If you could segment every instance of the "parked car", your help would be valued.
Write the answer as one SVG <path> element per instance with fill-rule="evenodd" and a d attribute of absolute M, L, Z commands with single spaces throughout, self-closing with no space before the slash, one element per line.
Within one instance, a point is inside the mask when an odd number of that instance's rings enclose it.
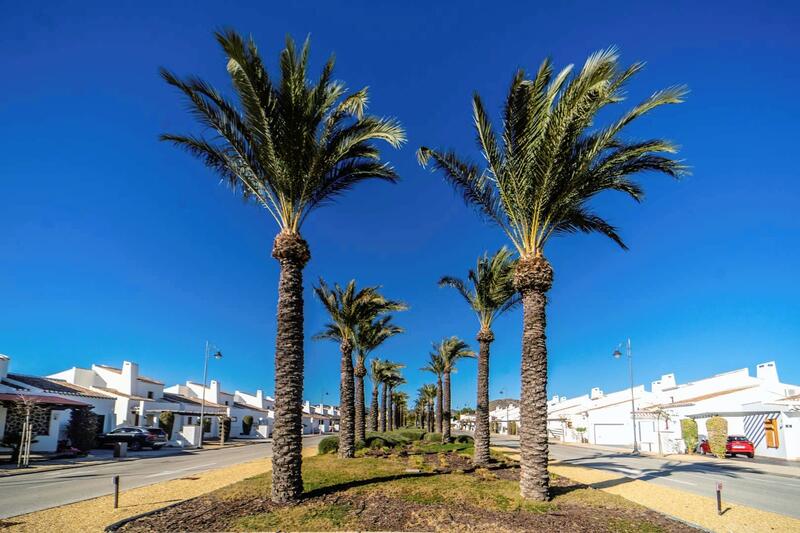
<path fill-rule="evenodd" d="M 728 437 L 726 445 L 726 455 L 735 456 L 740 454 L 745 455 L 750 458 L 754 458 L 754 445 L 747 437 L 739 435 L 732 435 Z M 707 454 L 711 453 L 710 445 L 707 439 L 703 439 L 699 445 L 699 449 L 702 454 Z"/>
<path fill-rule="evenodd" d="M 112 445 L 116 443 L 128 443 L 128 449 L 135 451 L 144 448 L 150 448 L 157 450 L 164 446 L 168 441 L 166 432 L 162 429 L 158 428 L 136 427 L 122 427 L 101 435 L 98 438 L 98 444 L 102 447 Z"/>

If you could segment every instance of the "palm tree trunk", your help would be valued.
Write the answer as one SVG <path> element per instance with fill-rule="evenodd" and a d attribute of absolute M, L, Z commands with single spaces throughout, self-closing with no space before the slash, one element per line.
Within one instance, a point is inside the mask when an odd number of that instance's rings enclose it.
<path fill-rule="evenodd" d="M 546 389 L 547 383 L 546 310 L 547 299 L 546 293 L 552 285 L 553 275 L 552 267 L 543 256 L 529 258 L 521 258 L 516 268 L 514 281 L 515 287 L 521 294 L 523 310 L 523 326 L 521 376 L 521 417 L 519 430 L 521 454 L 520 488 L 522 497 L 546 502 L 549 497 L 548 450 L 547 429 L 546 425 L 547 401 Z"/>
<path fill-rule="evenodd" d="M 389 386 L 388 390 L 387 403 L 387 430 L 391 432 L 394 428 L 393 407 L 393 386 Z"/>
<path fill-rule="evenodd" d="M 357 369 L 355 377 L 355 441 L 361 441 L 365 440 L 365 405 L 364 382 L 365 368 L 363 374 L 360 369 Z"/>
<path fill-rule="evenodd" d="M 279 233 L 274 242 L 272 254 L 280 263 L 280 276 L 278 294 L 275 364 L 275 419 L 273 433 L 272 481 L 271 496 L 274 503 L 293 503 L 300 499 L 303 489 L 301 470 L 302 460 L 302 404 L 304 361 L 304 332 L 303 285 L 302 270 L 310 258 L 308 244 L 296 233 Z"/>
<path fill-rule="evenodd" d="M 379 383 L 373 383 L 372 396 L 369 417 L 369 430 L 374 432 L 378 431 L 379 399 Z"/>
<path fill-rule="evenodd" d="M 443 413 L 442 420 L 443 424 L 442 439 L 442 443 L 449 443 L 451 434 L 451 372 L 444 372 L 443 395 Z"/>
<path fill-rule="evenodd" d="M 386 409 L 387 389 L 388 387 L 386 383 L 383 383 L 381 400 L 380 411 L 380 419 L 379 430 L 385 433 L 387 424 L 386 417 Z"/>
<path fill-rule="evenodd" d="M 436 429 L 438 433 L 442 433 L 443 429 L 442 424 L 443 396 L 442 394 L 443 390 L 442 377 L 438 375 L 437 382 L 436 411 Z"/>
<path fill-rule="evenodd" d="M 434 430 L 434 404 L 432 401 L 429 405 L 428 410 L 428 432 L 433 432 Z"/>
<path fill-rule="evenodd" d="M 490 345 L 494 338 L 492 331 L 488 329 L 483 329 L 476 335 L 479 343 L 476 421 L 474 436 L 474 453 L 473 462 L 477 465 L 485 465 L 489 463 L 490 459 L 489 380 L 489 365 Z"/>
<path fill-rule="evenodd" d="M 341 355 L 342 353 L 340 368 L 341 372 L 340 393 L 340 432 L 338 454 L 339 458 L 350 458 L 354 457 L 355 447 L 355 433 L 354 420 L 355 416 L 354 401 L 354 374 L 352 360 L 353 345 L 348 341 L 341 342 Z"/>

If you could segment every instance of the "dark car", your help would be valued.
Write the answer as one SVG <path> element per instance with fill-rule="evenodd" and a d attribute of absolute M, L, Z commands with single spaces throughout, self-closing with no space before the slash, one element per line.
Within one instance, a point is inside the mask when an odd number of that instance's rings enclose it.
<path fill-rule="evenodd" d="M 164 446 L 167 442 L 167 435 L 165 431 L 159 428 L 129 427 L 122 427 L 105 434 L 98 436 L 98 443 L 100 447 L 112 445 L 116 443 L 127 443 L 129 450 L 139 450 L 143 448 L 150 448 L 157 450 Z"/>
<path fill-rule="evenodd" d="M 747 437 L 739 435 L 732 435 L 728 437 L 726 445 L 726 454 L 734 457 L 738 455 L 738 454 L 745 455 L 750 458 L 754 457 L 755 448 L 752 442 Z M 711 453 L 710 445 L 707 439 L 703 439 L 700 443 L 699 448 L 702 454 L 706 454 Z"/>

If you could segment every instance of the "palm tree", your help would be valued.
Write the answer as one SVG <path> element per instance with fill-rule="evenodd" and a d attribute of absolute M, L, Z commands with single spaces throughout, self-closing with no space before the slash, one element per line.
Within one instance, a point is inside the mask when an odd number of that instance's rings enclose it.
<path fill-rule="evenodd" d="M 430 359 L 428 365 L 422 368 L 421 370 L 433 373 L 437 377 L 436 388 L 436 429 L 439 434 L 443 432 L 442 418 L 443 402 L 443 386 L 442 382 L 444 373 L 444 363 L 439 352 L 435 351 L 429 354 Z M 433 348 L 436 348 L 435 343 Z"/>
<path fill-rule="evenodd" d="M 394 405 L 394 427 L 399 428 L 406 425 L 405 416 L 407 407 L 408 395 L 407 393 L 401 391 L 393 392 L 392 398 Z"/>
<path fill-rule="evenodd" d="M 475 354 L 464 341 L 456 337 L 451 337 L 442 341 L 435 347 L 440 358 L 443 364 L 443 386 L 442 390 L 443 402 L 442 422 L 443 426 L 442 435 L 442 443 L 448 443 L 451 435 L 451 374 L 456 371 L 455 366 L 458 360 L 465 358 L 474 358 Z"/>
<path fill-rule="evenodd" d="M 385 419 L 387 422 L 387 430 L 392 431 L 396 428 L 395 424 L 394 397 L 394 388 L 407 382 L 399 373 L 390 375 L 385 378 L 386 387 L 386 406 Z"/>
<path fill-rule="evenodd" d="M 355 451 L 355 409 L 354 374 L 352 354 L 357 342 L 357 329 L 365 322 L 370 322 L 378 316 L 388 312 L 404 309 L 404 304 L 387 299 L 378 292 L 379 287 L 368 287 L 356 290 L 355 280 L 351 280 L 345 288 L 335 284 L 332 289 L 320 278 L 319 286 L 314 289 L 330 317 L 332 321 L 325 325 L 324 331 L 314 336 L 315 340 L 333 340 L 339 343 L 341 352 L 340 409 L 341 416 L 338 455 L 343 458 L 353 458 Z M 363 403 L 363 387 L 360 399 Z"/>
<path fill-rule="evenodd" d="M 317 82 L 308 81 L 307 66 L 310 48 L 308 39 L 299 51 L 290 37 L 280 55 L 280 79 L 273 81 L 266 69 L 254 41 L 229 30 L 217 33 L 216 38 L 227 57 L 227 70 L 238 98 L 238 104 L 226 98 L 207 82 L 195 77 L 183 80 L 163 68 L 161 76 L 186 97 L 191 111 L 201 125 L 214 133 L 214 139 L 195 134 L 163 134 L 160 138 L 186 150 L 201 160 L 247 200 L 254 200 L 274 218 L 279 228 L 271 254 L 280 263 L 275 361 L 275 421 L 273 439 L 272 500 L 277 503 L 296 502 L 302 494 L 301 457 L 303 366 L 304 360 L 302 271 L 310 258 L 309 247 L 301 235 L 302 224 L 312 211 L 368 179 L 379 179 L 395 183 L 399 176 L 382 159 L 373 141 L 382 140 L 397 148 L 405 139 L 404 131 L 396 121 L 363 114 L 368 97 L 366 88 L 348 95 L 343 84 L 333 80 L 334 58 L 328 59 Z"/>
<path fill-rule="evenodd" d="M 386 360 L 376 362 L 373 360 L 371 364 L 371 378 L 373 385 L 372 412 L 376 413 L 374 420 L 370 421 L 375 423 L 375 431 L 385 432 L 387 424 L 386 417 L 386 396 L 388 387 L 387 380 L 392 378 L 392 376 L 399 375 L 399 371 L 404 365 Z M 380 407 L 378 405 L 378 392 L 382 387 L 382 391 Z"/>
<path fill-rule="evenodd" d="M 466 200 L 504 231 L 519 255 L 514 277 L 514 288 L 520 293 L 523 309 L 523 323 L 521 377 L 521 492 L 523 497 L 544 500 L 549 497 L 548 456 L 546 421 L 547 350 L 545 333 L 547 292 L 552 286 L 553 270 L 544 253 L 545 245 L 553 235 L 580 232 L 599 232 L 625 248 L 616 228 L 591 210 L 590 201 L 603 191 L 620 191 L 639 201 L 644 191 L 631 177 L 642 171 L 658 172 L 677 178 L 686 168 L 671 156 L 678 150 L 671 142 L 659 139 L 629 142 L 620 136 L 627 125 L 658 106 L 682 102 L 687 89 L 675 87 L 656 92 L 606 127 L 596 129 L 598 111 L 623 99 L 625 85 L 643 66 L 640 62 L 621 70 L 616 50 L 608 49 L 591 55 L 579 73 L 571 76 L 571 65 L 554 76 L 550 60 L 545 60 L 531 80 L 522 69 L 515 74 L 504 106 L 503 129 L 499 140 L 478 94 L 473 97 L 473 115 L 479 146 L 488 166 L 483 169 L 462 160 L 453 152 L 442 152 L 423 147 L 418 152 L 418 160 L 424 165 L 431 162 Z"/>
<path fill-rule="evenodd" d="M 473 461 L 476 465 L 486 465 L 490 459 L 489 396 L 489 365 L 490 345 L 494 338 L 492 327 L 494 321 L 499 315 L 519 304 L 519 296 L 513 288 L 514 260 L 510 251 L 504 247 L 490 257 L 486 254 L 479 258 L 475 270 L 470 270 L 466 282 L 455 277 L 445 276 L 439 281 L 439 285 L 453 287 L 461 295 L 478 318 L 480 329 L 476 337 L 479 344 L 477 399 L 474 454 Z"/>
<path fill-rule="evenodd" d="M 359 325 L 356 331 L 356 365 L 354 371 L 355 379 L 355 441 L 364 440 L 366 431 L 364 387 L 364 378 L 367 374 L 366 361 L 367 356 L 389 338 L 403 332 L 402 328 L 391 323 L 392 316 L 386 316 L 370 321 L 365 321 Z M 373 393 L 374 411 L 370 411 L 370 421 L 369 426 L 371 431 L 377 431 L 377 420 L 374 416 L 377 410 L 377 388 L 373 386 Z"/>
<path fill-rule="evenodd" d="M 438 387 L 434 384 L 425 384 L 418 390 L 423 404 L 423 412 L 426 423 L 425 429 L 429 432 L 434 432 L 434 403 L 438 395 Z"/>

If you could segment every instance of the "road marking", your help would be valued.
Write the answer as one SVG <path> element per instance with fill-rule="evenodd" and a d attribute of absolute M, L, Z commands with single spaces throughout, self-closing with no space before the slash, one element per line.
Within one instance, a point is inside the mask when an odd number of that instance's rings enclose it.
<path fill-rule="evenodd" d="M 660 477 L 657 479 L 662 479 L 666 481 L 670 481 L 678 483 L 692 486 L 696 486 L 696 484 L 691 482 L 681 480 L 671 477 L 666 476 L 664 477 Z"/>
<path fill-rule="evenodd" d="M 70 477 L 76 477 L 75 475 L 71 476 L 68 474 L 77 474 L 82 475 L 94 473 L 97 471 L 95 470 L 90 470 L 86 471 L 79 468 L 72 468 L 50 473 L 43 473 L 41 477 L 48 478 L 61 477 L 59 476 Z M 76 472 L 69 472 L 69 470 L 76 470 Z"/>
<path fill-rule="evenodd" d="M 209 466 L 212 466 L 216 464 L 216 462 L 210 463 L 199 465 L 195 465 L 180 469 L 166 471 L 145 476 L 143 477 L 147 478 L 156 477 L 173 474 L 180 472 L 201 468 Z"/>

